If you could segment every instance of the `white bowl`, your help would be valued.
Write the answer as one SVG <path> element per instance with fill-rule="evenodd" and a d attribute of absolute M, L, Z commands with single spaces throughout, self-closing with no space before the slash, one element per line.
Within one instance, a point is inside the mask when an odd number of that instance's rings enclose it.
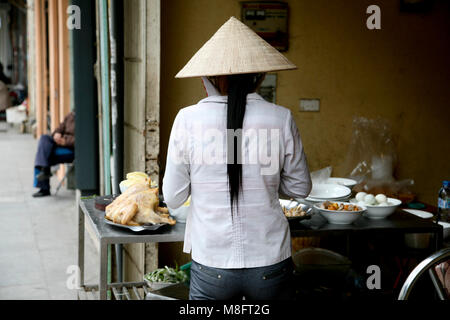
<path fill-rule="evenodd" d="M 128 186 L 126 186 L 122 183 L 126 180 L 123 180 L 123 181 L 119 183 L 119 188 L 121 193 L 124 193 L 128 188 Z"/>
<path fill-rule="evenodd" d="M 362 213 L 366 210 L 366 207 L 357 205 L 363 210 L 357 211 L 341 211 L 329 210 L 320 208 L 320 202 L 313 205 L 317 211 L 331 224 L 347 225 L 351 224 L 360 217 Z M 336 202 L 341 204 L 350 204 L 347 202 Z"/>
<path fill-rule="evenodd" d="M 346 200 L 350 199 L 351 195 L 349 195 L 344 197 L 330 198 L 322 198 L 308 197 L 304 200 L 315 202 L 333 201 L 337 201 L 346 202 Z"/>
<path fill-rule="evenodd" d="M 348 202 L 349 198 L 350 200 L 351 195 L 349 195 L 349 196 L 337 198 L 331 198 L 323 199 L 308 197 L 304 199 L 297 199 L 298 202 L 303 203 L 310 205 L 312 205 L 316 203 L 321 203 L 325 201 L 338 202 Z"/>
<path fill-rule="evenodd" d="M 299 204 L 296 200 L 290 201 L 292 200 L 280 199 L 279 200 L 281 206 L 287 208 L 285 209 L 290 209 L 299 205 Z"/>
<path fill-rule="evenodd" d="M 330 199 L 334 199 L 346 197 L 350 195 L 351 194 L 351 190 L 347 187 L 336 184 L 314 184 L 308 198 L 323 199 L 325 200 Z"/>
<path fill-rule="evenodd" d="M 327 179 L 326 183 L 342 185 L 351 189 L 357 184 L 357 182 L 356 180 L 345 178 L 331 177 Z"/>
<path fill-rule="evenodd" d="M 169 212 L 171 216 L 173 216 L 176 220 L 176 221 L 181 223 L 185 223 L 189 212 L 190 206 L 181 206 L 181 207 L 174 209 L 168 207 Z"/>
<path fill-rule="evenodd" d="M 366 204 L 367 210 L 364 215 L 368 218 L 371 219 L 378 220 L 387 218 L 390 215 L 396 211 L 397 207 L 401 205 L 402 202 L 400 200 L 393 198 L 388 198 L 387 201 L 389 205 L 387 206 L 374 205 L 370 205 Z M 353 199 L 349 201 L 352 203 L 357 203 L 356 199 Z"/>

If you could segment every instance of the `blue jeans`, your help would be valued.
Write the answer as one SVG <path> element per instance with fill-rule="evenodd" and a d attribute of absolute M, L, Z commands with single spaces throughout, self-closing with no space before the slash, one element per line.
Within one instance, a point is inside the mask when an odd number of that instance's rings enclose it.
<path fill-rule="evenodd" d="M 235 269 L 224 269 L 208 267 L 193 261 L 192 262 L 190 274 L 190 287 L 189 300 L 242 300 L 242 296 L 247 300 L 287 300 L 294 299 L 293 274 L 294 269 L 292 259 L 289 258 L 281 262 L 273 265 L 253 268 Z"/>
<path fill-rule="evenodd" d="M 69 149 L 64 147 L 58 147 L 53 139 L 51 135 L 42 135 L 39 141 L 35 159 L 35 172 L 34 187 L 37 187 L 41 189 L 50 190 L 50 184 L 48 179 L 43 181 L 37 181 L 36 177 L 39 172 L 41 167 L 49 167 L 56 164 L 63 163 L 71 163 L 74 159 L 74 152 L 65 152 L 62 154 L 57 154 L 55 149 Z"/>

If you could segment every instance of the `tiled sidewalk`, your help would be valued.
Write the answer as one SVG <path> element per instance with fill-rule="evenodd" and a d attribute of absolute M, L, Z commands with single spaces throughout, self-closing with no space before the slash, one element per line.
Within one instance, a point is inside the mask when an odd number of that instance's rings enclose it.
<path fill-rule="evenodd" d="M 57 196 L 36 199 L 31 196 L 36 190 L 32 185 L 33 163 L 37 145 L 37 141 L 29 134 L 20 134 L 16 129 L 8 127 L 6 132 L 0 130 L 0 299 L 76 299 L 76 291 L 67 289 L 66 282 L 69 275 L 65 273 L 68 267 L 77 263 L 77 215 L 75 199 L 75 191 L 61 188 Z M 93 283 L 97 278 L 97 252 L 91 240 L 86 234 L 86 283 Z M 54 191 L 57 184 L 57 178 L 53 177 L 51 181 Z M 3 128 L 7 125 L 2 123 Z"/>

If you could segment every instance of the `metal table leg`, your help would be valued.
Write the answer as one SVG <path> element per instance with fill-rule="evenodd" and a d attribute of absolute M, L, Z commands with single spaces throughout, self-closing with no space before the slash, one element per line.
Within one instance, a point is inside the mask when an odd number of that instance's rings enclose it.
<path fill-rule="evenodd" d="M 435 247 L 436 251 L 440 250 L 442 246 L 443 242 L 443 230 L 441 227 L 435 234 Z"/>
<path fill-rule="evenodd" d="M 80 283 L 79 281 L 80 288 L 84 286 L 84 272 L 85 266 L 84 262 L 85 236 L 85 219 L 84 214 L 80 206 L 78 208 L 78 266 L 80 270 L 79 279 Z"/>
<path fill-rule="evenodd" d="M 100 266 L 99 279 L 99 296 L 100 300 L 106 300 L 107 298 L 107 282 L 108 250 L 108 244 L 103 241 L 100 238 L 100 243 L 99 262 Z"/>
<path fill-rule="evenodd" d="M 346 255 L 348 259 L 352 260 L 351 257 L 351 235 L 349 234 L 347 234 L 346 239 Z"/>

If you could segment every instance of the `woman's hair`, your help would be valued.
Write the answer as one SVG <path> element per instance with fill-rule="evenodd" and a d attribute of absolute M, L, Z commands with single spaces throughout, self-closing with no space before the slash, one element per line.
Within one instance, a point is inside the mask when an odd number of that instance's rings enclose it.
<path fill-rule="evenodd" d="M 247 94 L 254 92 L 263 80 L 265 74 L 240 74 L 227 76 L 227 93 L 228 97 L 227 116 L 227 129 L 237 130 L 242 129 L 244 117 L 246 109 L 247 98 Z M 239 157 L 241 152 L 237 152 L 238 148 L 241 148 L 241 144 L 236 135 L 231 134 L 227 134 L 227 146 L 233 145 L 234 149 L 233 151 L 234 159 L 229 159 L 227 164 L 228 186 L 229 190 L 231 211 L 233 216 L 234 207 L 238 212 L 238 201 L 242 186 L 242 162 Z M 227 149 L 229 153 L 232 150 Z"/>

